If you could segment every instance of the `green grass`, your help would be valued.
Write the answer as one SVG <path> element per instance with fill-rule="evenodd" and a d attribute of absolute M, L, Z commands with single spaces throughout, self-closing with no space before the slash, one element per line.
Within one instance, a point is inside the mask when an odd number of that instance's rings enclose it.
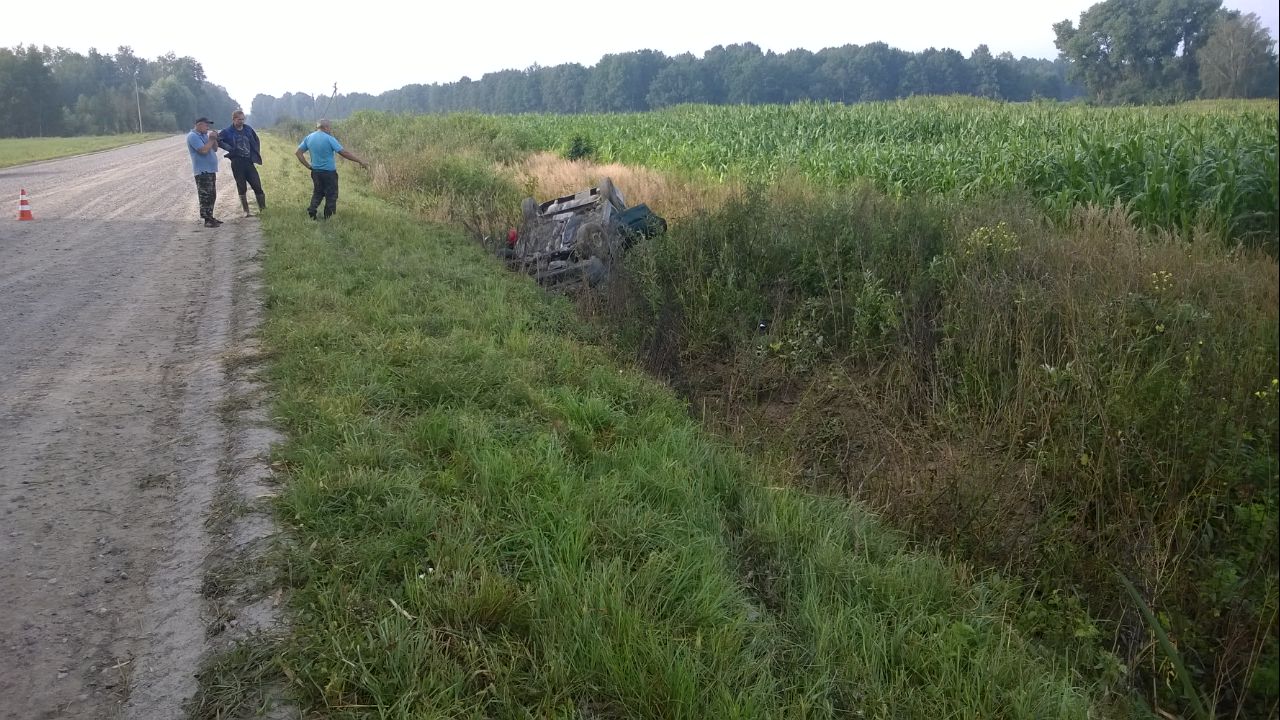
<path fill-rule="evenodd" d="M 1269 233 L 1264 252 L 1223 247 L 1210 227 L 1182 236 L 1148 232 L 1137 206 L 1077 205 L 1066 224 L 1050 223 L 1034 205 L 991 184 L 964 201 L 940 185 L 902 196 L 868 185 L 815 184 L 821 175 L 765 183 L 768 172 L 734 170 L 757 180 L 724 200 L 695 207 L 708 187 L 685 175 L 609 170 L 624 188 L 672 220 L 670 233 L 632 249 L 622 281 L 581 307 L 617 348 L 674 381 L 711 425 L 748 449 L 780 456 L 798 486 L 851 496 L 882 509 L 894 526 L 977 565 L 1020 577 L 1042 607 L 1021 614 L 1021 627 L 1048 644 L 1097 657 L 1099 677 L 1122 674 L 1155 705 L 1191 712 L 1186 695 L 1169 684 L 1174 667 L 1115 573 L 1126 574 L 1167 628 L 1200 694 L 1223 716 L 1274 715 L 1280 647 L 1276 642 L 1278 473 L 1276 235 Z M 341 126 L 345 138 L 378 161 L 375 189 L 397 204 L 495 235 L 539 180 L 599 165 L 527 163 L 516 149 L 546 146 L 521 135 L 522 122 L 567 130 L 597 122 L 619 145 L 596 147 L 598 159 L 615 159 L 624 147 L 633 163 L 688 169 L 659 151 L 682 136 L 687 153 L 723 141 L 745 150 L 721 154 L 742 163 L 785 163 L 799 137 L 883 133 L 883 145 L 910 154 L 950 144 L 959 167 L 970 151 L 1071 127 L 1095 140 L 1071 150 L 1081 167 L 1111 168 L 1097 189 L 1149 181 L 1141 164 L 1111 167 L 1112 149 L 1133 160 L 1150 147 L 1178 147 L 1186 160 L 1217 145 L 1219 177 L 1263 189 L 1235 170 L 1276 154 L 1255 125 L 1265 104 L 1236 103 L 1106 111 L 1057 105 L 1011 106 L 961 102 L 953 117 L 937 99 L 858 108 L 685 109 L 605 118 L 362 115 Z M 920 181 L 940 182 L 950 169 L 916 165 Z M 704 120 L 706 136 L 681 135 L 694 118 Z M 746 147 L 768 135 L 774 155 Z M 978 154 L 988 159 L 1024 157 L 1012 151 Z M 873 144 L 842 143 L 854 156 Z"/>
<path fill-rule="evenodd" d="M 167 133 L 130 134 L 99 136 L 87 136 L 63 138 L 0 138 L 0 168 L 100 151 L 166 137 Z"/>
<path fill-rule="evenodd" d="M 704 435 L 670 391 L 579 338 L 573 312 L 450 231 L 427 225 L 363 192 L 359 170 L 344 168 L 340 214 L 328 223 L 307 222 L 302 209 L 310 184 L 281 141 L 270 138 L 264 175 L 274 204 L 263 218 L 268 309 L 263 332 L 272 355 L 275 414 L 289 438 L 276 454 L 287 484 L 278 509 L 294 540 L 288 559 L 294 629 L 278 661 L 304 711 L 337 718 L 503 717 L 642 718 L 870 717 L 875 718 L 1078 718 L 1098 715 L 1076 675 L 1010 630 L 1011 592 L 933 554 L 914 551 L 855 505 L 780 487 L 776 474 Z"/>

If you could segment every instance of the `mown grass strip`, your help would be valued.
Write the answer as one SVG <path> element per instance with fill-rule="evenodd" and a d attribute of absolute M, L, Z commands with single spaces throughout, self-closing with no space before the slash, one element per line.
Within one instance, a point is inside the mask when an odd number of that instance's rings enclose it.
<path fill-rule="evenodd" d="M 169 133 L 128 134 L 101 136 L 87 136 L 63 138 L 0 138 L 0 168 L 100 151 L 166 137 Z"/>
<path fill-rule="evenodd" d="M 767 472 L 703 434 L 670 391 L 575 337 L 572 309 L 508 273 L 472 243 L 363 193 L 358 171 L 344 168 L 340 213 L 328 223 L 310 223 L 302 211 L 310 183 L 283 143 L 271 138 L 265 175 L 273 209 L 263 218 L 268 311 L 263 333 L 274 357 L 275 414 L 290 439 L 276 452 L 287 483 L 279 513 L 295 537 L 289 560 L 294 630 L 280 661 L 304 710 L 338 718 L 506 717 L 631 718 L 879 717 L 1086 718 L 1091 704 L 1065 668 L 1053 667 L 1006 625 L 1007 593 L 932 555 L 913 552 L 856 507 L 774 486 Z"/>

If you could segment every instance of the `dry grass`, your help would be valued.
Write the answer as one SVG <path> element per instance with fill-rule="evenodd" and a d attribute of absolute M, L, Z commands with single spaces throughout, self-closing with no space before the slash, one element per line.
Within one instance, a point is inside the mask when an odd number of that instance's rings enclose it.
<path fill-rule="evenodd" d="M 623 194 L 628 205 L 647 204 L 657 212 L 670 220 L 677 220 L 705 211 L 715 211 L 722 207 L 728 198 L 741 191 L 738 185 L 729 183 L 712 185 L 703 181 L 637 166 L 628 166 L 616 163 L 599 164 L 586 160 L 567 160 L 552 153 L 542 152 L 531 155 L 513 167 L 503 166 L 499 171 L 514 174 L 523 188 L 532 189 L 534 196 L 541 200 L 573 193 L 582 188 L 596 185 L 603 177 L 609 177 Z"/>

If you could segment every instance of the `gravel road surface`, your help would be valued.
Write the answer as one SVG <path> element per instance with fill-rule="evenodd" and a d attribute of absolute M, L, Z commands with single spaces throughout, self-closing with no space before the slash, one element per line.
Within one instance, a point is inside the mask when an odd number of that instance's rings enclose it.
<path fill-rule="evenodd" d="M 225 362 L 245 350 L 256 314 L 256 258 L 260 243 L 257 218 L 242 218 L 226 161 L 219 175 L 217 214 L 227 224 L 208 230 L 199 221 L 191 166 L 181 136 L 90 155 L 0 170 L 0 408 L 0 718 L 177 718 L 196 687 L 195 674 L 220 613 L 201 592 L 205 573 L 223 541 L 212 528 L 227 469 L 261 452 L 266 436 L 257 434 L 258 448 L 246 449 L 226 402 L 236 394 Z M 35 221 L 18 222 L 19 188 L 26 188 Z"/>

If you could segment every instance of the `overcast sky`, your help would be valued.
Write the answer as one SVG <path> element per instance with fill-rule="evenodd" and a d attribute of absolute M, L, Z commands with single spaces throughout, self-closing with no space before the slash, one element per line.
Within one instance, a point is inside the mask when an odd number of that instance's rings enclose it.
<path fill-rule="evenodd" d="M 593 66 L 603 54 L 650 48 L 672 55 L 692 51 L 696 56 L 717 45 L 749 42 L 779 52 L 882 41 L 905 50 L 952 47 L 968 55 L 979 43 L 1017 56 L 1056 57 L 1051 24 L 1066 18 L 1076 22 L 1092 0 L 843 0 L 742 1 L 554 2 L 500 0 L 440 3 L 372 0 L 278 4 L 268 0 L 207 2 L 10 0 L 0 24 L 0 47 L 22 44 L 61 46 L 83 53 L 92 47 L 109 54 L 122 44 L 149 59 L 170 51 L 200 60 L 210 81 L 223 86 L 247 109 L 256 93 L 279 96 L 287 92 L 329 93 L 335 81 L 340 93 L 363 92 L 375 94 L 411 83 L 453 82 L 465 75 L 477 80 L 486 72 L 574 62 Z M 1224 7 L 1257 13 L 1275 38 L 1277 34 L 1277 0 L 1224 0 Z"/>

